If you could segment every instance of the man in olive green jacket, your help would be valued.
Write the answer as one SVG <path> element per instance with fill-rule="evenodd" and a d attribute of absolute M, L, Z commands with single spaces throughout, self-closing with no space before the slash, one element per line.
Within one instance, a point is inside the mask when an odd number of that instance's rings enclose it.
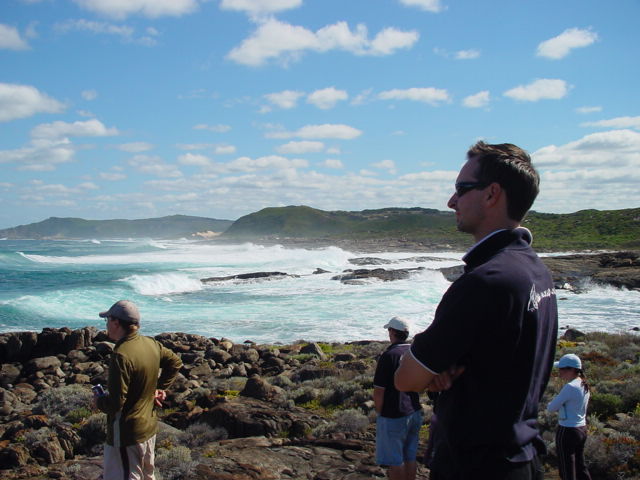
<path fill-rule="evenodd" d="M 106 319 L 108 336 L 116 342 L 110 361 L 107 392 L 103 395 L 97 394 L 95 398 L 96 407 L 107 414 L 107 439 L 104 451 L 104 480 L 154 480 L 154 454 L 157 423 L 154 406 L 161 406 L 166 396 L 165 390 L 174 382 L 182 363 L 178 356 L 155 340 L 138 334 L 140 323 L 140 314 L 135 304 L 127 300 L 119 300 L 108 310 L 98 315 Z"/>

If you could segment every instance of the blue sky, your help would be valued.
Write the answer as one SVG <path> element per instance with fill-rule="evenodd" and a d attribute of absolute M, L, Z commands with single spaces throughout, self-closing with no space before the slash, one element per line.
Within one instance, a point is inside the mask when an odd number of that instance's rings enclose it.
<path fill-rule="evenodd" d="M 419 206 L 444 210 L 467 148 L 479 138 L 491 143 L 512 142 L 530 151 L 543 179 L 535 211 L 568 213 L 586 208 L 609 209 L 640 207 L 640 125 L 639 1 L 547 0 L 3 0 L 0 11 L 0 228 L 42 220 L 50 216 L 91 218 L 145 218 L 178 213 L 232 219 L 268 206 L 303 205 L 329 210 Z"/>

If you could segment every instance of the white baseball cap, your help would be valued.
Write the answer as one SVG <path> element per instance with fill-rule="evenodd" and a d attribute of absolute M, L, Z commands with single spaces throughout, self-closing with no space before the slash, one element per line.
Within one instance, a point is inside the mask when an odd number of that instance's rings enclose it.
<path fill-rule="evenodd" d="M 393 316 L 384 326 L 385 329 L 391 328 L 400 331 L 409 332 L 409 323 L 407 320 L 397 316 Z"/>

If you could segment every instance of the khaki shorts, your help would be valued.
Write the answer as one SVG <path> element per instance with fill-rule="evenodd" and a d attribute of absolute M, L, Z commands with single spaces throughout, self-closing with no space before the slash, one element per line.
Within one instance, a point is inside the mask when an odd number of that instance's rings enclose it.
<path fill-rule="evenodd" d="M 142 443 L 126 447 L 119 448 L 104 444 L 104 467 L 103 480 L 155 480 L 154 472 L 155 446 L 156 436 L 154 435 L 146 441 Z"/>

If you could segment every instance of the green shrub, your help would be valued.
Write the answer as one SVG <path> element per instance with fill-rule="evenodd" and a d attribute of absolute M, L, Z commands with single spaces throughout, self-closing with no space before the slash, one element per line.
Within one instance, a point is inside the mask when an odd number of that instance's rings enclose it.
<path fill-rule="evenodd" d="M 357 432 L 364 432 L 370 424 L 368 417 L 359 410 L 357 409 L 340 410 L 334 414 L 332 421 L 317 427 L 313 430 L 314 435 L 323 436 L 340 432 L 346 433 Z"/>
<path fill-rule="evenodd" d="M 585 448 L 585 455 L 592 478 L 606 480 L 637 479 L 640 474 L 640 441 L 624 433 L 615 432 L 607 436 L 597 434 L 588 436 Z"/>
<path fill-rule="evenodd" d="M 591 395 L 588 408 L 591 413 L 602 419 L 606 419 L 611 417 L 617 413 L 622 412 L 623 406 L 622 398 L 614 394 L 593 392 Z"/>
<path fill-rule="evenodd" d="M 73 410 L 69 412 L 65 415 L 64 420 L 72 424 L 79 424 L 87 418 L 91 416 L 93 412 L 88 408 L 84 407 L 80 407 L 80 408 Z"/>
<path fill-rule="evenodd" d="M 228 438 L 228 433 L 226 429 L 222 427 L 212 427 L 205 423 L 194 423 L 186 428 L 178 437 L 179 442 L 185 446 L 191 448 L 196 448 L 212 442 Z"/>
<path fill-rule="evenodd" d="M 160 477 L 158 472 L 162 472 L 160 480 L 185 480 L 192 477 L 192 470 L 196 464 L 192 459 L 190 449 L 183 446 L 178 446 L 171 449 L 160 449 L 155 458 L 156 472 L 156 478 Z"/>
<path fill-rule="evenodd" d="M 286 389 L 291 387 L 295 384 L 294 383 L 288 376 L 284 375 L 278 375 L 267 379 L 268 381 L 271 385 L 280 387 Z"/>
<path fill-rule="evenodd" d="M 106 415 L 103 413 L 97 413 L 88 417 L 81 426 L 78 433 L 82 441 L 82 448 L 84 452 L 89 455 L 95 455 L 99 454 L 103 443 L 106 441 L 106 430 L 107 424 Z"/>
<path fill-rule="evenodd" d="M 48 389 L 42 392 L 38 399 L 36 410 L 58 420 L 64 419 L 70 412 L 83 408 L 90 409 L 93 395 L 89 387 L 76 384 Z"/>

